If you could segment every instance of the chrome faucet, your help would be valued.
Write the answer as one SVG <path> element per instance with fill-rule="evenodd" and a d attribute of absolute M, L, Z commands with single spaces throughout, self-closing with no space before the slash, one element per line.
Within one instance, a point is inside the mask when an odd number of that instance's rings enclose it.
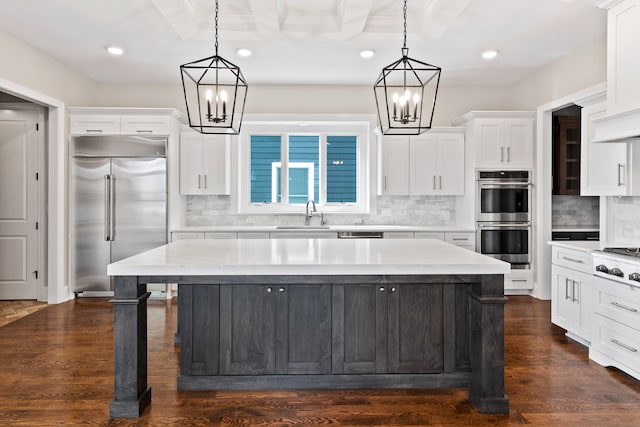
<path fill-rule="evenodd" d="M 309 199 L 306 204 L 305 223 L 306 226 L 310 225 L 310 220 L 313 215 L 313 212 L 317 212 L 316 206 L 314 200 L 310 199 Z M 312 205 L 312 210 L 310 214 L 309 210 L 309 206 L 310 202 Z"/>

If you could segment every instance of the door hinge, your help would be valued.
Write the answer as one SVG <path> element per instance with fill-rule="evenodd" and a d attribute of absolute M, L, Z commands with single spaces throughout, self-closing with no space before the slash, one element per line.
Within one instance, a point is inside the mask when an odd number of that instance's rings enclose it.
<path fill-rule="evenodd" d="M 35 229 L 38 230 L 39 228 L 39 224 L 37 221 L 35 224 Z"/>
<path fill-rule="evenodd" d="M 34 271 L 33 272 L 34 276 L 35 274 L 35 279 L 38 279 L 38 271 L 36 270 Z"/>

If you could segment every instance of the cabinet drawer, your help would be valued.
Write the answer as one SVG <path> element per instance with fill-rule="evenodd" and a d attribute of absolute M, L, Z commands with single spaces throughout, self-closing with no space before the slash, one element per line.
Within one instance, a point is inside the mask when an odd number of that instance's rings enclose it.
<path fill-rule="evenodd" d="M 445 233 L 443 232 L 414 232 L 415 238 L 430 239 L 445 240 Z"/>
<path fill-rule="evenodd" d="M 270 232 L 269 234 L 271 239 L 326 239 L 337 238 L 336 232 L 322 232 L 296 231 L 290 232 Z"/>
<path fill-rule="evenodd" d="M 238 236 L 236 236 L 240 239 L 270 239 L 269 232 L 238 232 Z"/>
<path fill-rule="evenodd" d="M 552 263 L 566 267 L 575 270 L 587 273 L 592 275 L 592 257 L 590 253 L 586 252 L 553 246 L 552 251 Z"/>
<path fill-rule="evenodd" d="M 99 135 L 120 134 L 121 128 L 121 117 L 117 115 L 71 115 L 69 119 L 70 121 L 70 134 L 94 134 Z"/>
<path fill-rule="evenodd" d="M 396 231 L 394 232 L 384 232 L 384 238 L 389 238 L 408 239 L 413 239 L 414 237 L 414 232 L 404 232 Z"/>
<path fill-rule="evenodd" d="M 183 239 L 204 239 L 204 236 L 205 237 L 203 232 L 172 232 L 171 234 L 171 238 L 172 242 L 175 241 Z"/>
<path fill-rule="evenodd" d="M 592 344 L 597 350 L 618 362 L 632 369 L 637 372 L 640 371 L 640 331 L 633 329 L 614 321 L 604 318 L 600 316 L 596 316 L 596 338 Z"/>
<path fill-rule="evenodd" d="M 238 233 L 236 232 L 205 232 L 204 234 L 204 238 L 207 239 L 236 239 Z"/>
<path fill-rule="evenodd" d="M 635 288 L 630 286 L 617 284 L 602 278 L 594 277 L 596 293 L 596 300 L 595 311 L 600 315 L 640 331 L 640 288 Z"/>
<path fill-rule="evenodd" d="M 475 247 L 475 232 L 445 232 L 445 241 L 452 244 L 460 246 L 471 246 Z"/>
<path fill-rule="evenodd" d="M 170 117 L 152 116 L 139 116 L 122 116 L 121 121 L 121 134 L 138 134 L 142 135 L 147 134 L 154 135 L 169 135 L 170 131 Z"/>

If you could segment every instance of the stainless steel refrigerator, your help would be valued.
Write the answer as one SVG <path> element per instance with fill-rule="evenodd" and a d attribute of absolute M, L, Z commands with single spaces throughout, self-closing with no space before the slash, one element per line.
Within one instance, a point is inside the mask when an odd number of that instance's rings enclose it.
<path fill-rule="evenodd" d="M 71 262 L 70 269 L 73 292 L 77 295 L 90 296 L 107 295 L 113 291 L 111 281 L 105 272 L 108 264 L 167 243 L 166 137 L 120 136 L 78 136 L 71 139 L 70 150 L 72 158 L 70 170 L 70 227 L 71 231 L 70 258 Z"/>

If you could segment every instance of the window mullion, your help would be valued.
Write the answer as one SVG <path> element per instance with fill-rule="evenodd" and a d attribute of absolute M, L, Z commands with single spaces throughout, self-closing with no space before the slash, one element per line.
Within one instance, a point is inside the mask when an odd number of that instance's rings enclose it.
<path fill-rule="evenodd" d="M 281 137 L 281 180 L 281 203 L 284 207 L 289 205 L 289 156 L 288 157 L 289 149 L 289 134 L 283 134 Z"/>
<path fill-rule="evenodd" d="M 326 188 L 327 184 L 327 134 L 321 134 L 319 139 L 320 147 L 319 171 L 320 187 L 319 196 L 320 198 L 319 203 L 325 206 L 327 198 L 327 192 Z"/>

